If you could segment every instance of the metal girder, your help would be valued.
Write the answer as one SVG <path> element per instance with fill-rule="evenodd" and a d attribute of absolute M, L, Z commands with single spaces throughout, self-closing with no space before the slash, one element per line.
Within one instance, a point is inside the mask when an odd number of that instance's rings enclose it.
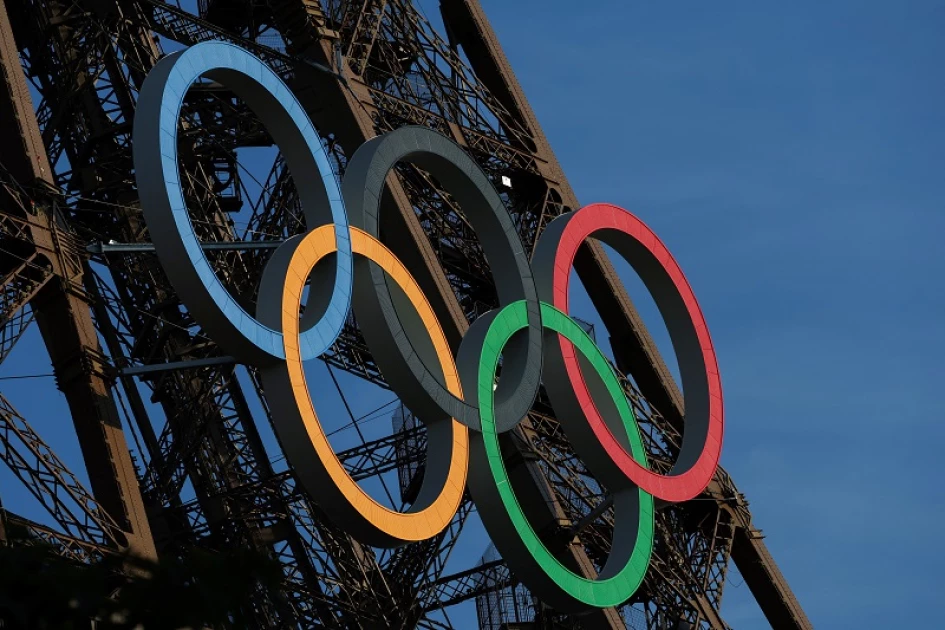
<path fill-rule="evenodd" d="M 388 214 L 386 230 L 397 255 L 416 272 L 421 287 L 426 287 L 428 296 L 438 298 L 433 301 L 448 337 L 455 347 L 468 325 L 467 317 L 441 267 L 443 261 L 435 255 L 435 251 L 416 214 L 418 199 L 400 195 L 399 182 L 388 180 L 400 215 Z M 304 90 L 299 92 L 300 100 L 317 125 L 329 125 L 341 139 L 341 145 L 357 147 L 391 122 L 382 118 L 371 118 L 367 106 L 372 102 L 369 93 L 355 82 L 349 82 L 347 91 L 338 85 L 325 85 L 312 96 L 331 100 L 331 91 L 346 105 L 340 111 L 323 107 L 324 103 L 313 102 Z M 295 54 L 303 54 L 326 63 L 332 58 L 333 45 L 328 41 L 313 42 L 311 37 L 294 42 L 290 39 L 287 43 L 289 50 Z M 392 2 L 391 15 L 398 16 L 390 20 L 404 33 L 411 32 L 403 25 L 415 26 L 419 15 L 414 7 Z M 583 551 L 577 546 L 567 546 L 566 553 L 573 554 L 575 563 L 593 571 Z M 533 479 L 539 484 L 543 483 L 540 473 L 531 470 L 531 464 L 527 464 L 519 473 Z M 281 3 L 274 3 L 273 9 L 276 25 L 286 32 L 290 27 L 279 23 L 279 16 L 288 12 L 280 9 Z M 385 38 L 378 54 L 392 64 L 393 60 L 390 56 L 390 41 Z M 610 625 L 619 625 L 619 619 L 615 611 L 605 611 L 599 614 Z M 481 114 L 467 114 L 468 118 L 485 122 Z M 438 66 L 430 65 L 431 72 L 438 71 L 438 76 L 446 76 Z M 333 119 L 322 116 L 327 111 L 332 111 L 339 118 Z M 427 32 L 416 28 L 412 34 L 422 35 Z M 405 238 L 396 238 L 394 230 L 399 230 Z M 395 79 L 394 84 L 405 89 L 405 84 Z M 549 505 L 554 505 L 554 498 L 549 494 Z M 451 549 L 456 540 L 450 540 L 447 549 Z M 526 432 L 528 423 L 524 422 L 521 429 Z M 296 75 L 295 82 L 299 82 L 301 77 Z M 439 43 L 435 38 L 430 42 Z"/>
<path fill-rule="evenodd" d="M 351 81 L 355 84 L 354 93 L 358 99 L 357 105 L 361 107 L 372 116 L 375 125 L 379 126 L 381 130 L 395 127 L 406 122 L 411 122 L 425 124 L 430 124 L 441 131 L 452 132 L 454 136 L 462 141 L 463 135 L 462 131 L 457 129 L 457 125 L 449 126 L 449 119 L 441 117 L 442 123 L 436 123 L 436 114 L 432 113 L 429 107 L 432 100 L 425 104 L 417 104 L 404 98 L 405 93 L 402 84 L 398 84 L 399 88 L 395 90 L 393 98 L 401 100 L 411 108 L 406 111 L 402 105 L 395 108 L 390 106 L 377 108 L 377 104 L 380 98 L 377 93 L 378 88 L 373 88 L 369 85 L 367 94 L 362 91 L 358 93 L 357 81 Z M 450 279 L 462 276 L 464 271 L 463 266 L 468 263 L 470 254 L 475 251 L 475 247 L 467 245 L 474 240 L 474 235 L 468 234 L 456 242 L 460 249 L 453 249 L 460 257 L 455 268 L 447 267 L 447 274 Z M 564 205 L 560 203 L 560 198 L 551 193 L 544 193 L 541 199 L 543 203 L 559 212 L 564 209 Z M 429 182 L 425 181 L 419 186 L 414 189 L 407 185 L 406 190 L 408 198 L 415 202 L 427 192 L 423 187 L 429 187 Z M 417 209 L 419 217 L 434 217 L 445 216 L 441 210 L 437 208 L 427 210 Z M 401 2 L 396 7 L 391 9 L 392 13 L 395 12 L 399 15 L 402 32 L 408 29 L 403 29 L 404 15 L 407 11 Z M 501 160 L 495 157 L 491 157 L 492 161 L 487 160 L 485 166 L 494 169 L 502 167 Z M 545 207 L 541 205 L 531 210 L 538 216 L 545 216 Z M 435 248 L 440 241 L 434 238 L 427 229 L 428 223 L 423 223 L 424 230 L 430 237 Z M 424 80 L 433 81 L 437 80 L 435 71 L 431 70 L 428 74 L 424 75 Z M 444 257 L 441 253 L 447 250 L 437 251 L 437 257 L 440 263 L 446 265 L 448 256 Z M 349 362 L 341 364 L 347 367 L 360 366 L 361 362 L 356 359 Z M 311 55 L 315 48 L 310 39 L 305 42 L 309 47 L 306 52 Z M 448 197 L 444 196 L 443 201 L 445 211 L 450 212 Z M 408 118 L 402 115 L 404 111 L 415 112 L 415 118 Z M 463 301 L 464 311 L 472 304 L 472 300 Z M 323 46 L 324 55 L 322 58 L 326 61 L 330 60 L 330 56 Z M 449 108 L 436 107 L 437 115 L 443 111 L 450 111 Z M 385 39 L 384 46 L 390 46 L 390 39 Z M 489 300 L 487 295 L 485 300 L 479 303 L 487 304 Z M 341 37 L 345 38 L 345 34 L 342 27 Z M 514 127 L 514 121 L 510 121 L 509 126 Z M 527 226 L 523 225 L 523 231 L 527 231 Z M 339 352 L 338 355 L 344 356 L 344 352 Z M 410 180 L 401 180 L 408 184 Z M 385 91 L 385 98 L 390 98 Z M 266 232 L 274 232 L 271 228 Z M 384 50 L 378 54 L 383 55 Z M 457 288 L 454 283 L 453 290 Z M 325 94 L 320 92 L 321 97 Z M 497 152 L 492 150 L 493 155 Z M 454 116 L 455 120 L 460 118 Z M 418 176 L 422 179 L 422 174 Z M 488 150 L 482 152 L 488 153 Z M 294 78 L 298 81 L 298 77 Z"/>
<path fill-rule="evenodd" d="M 142 5 L 147 7 L 149 26 L 156 32 L 174 41 L 188 45 L 193 45 L 202 41 L 219 40 L 231 42 L 261 57 L 279 74 L 284 77 L 291 75 L 293 66 L 300 63 L 309 68 L 332 75 L 336 74 L 330 67 L 313 61 L 287 55 L 267 46 L 259 44 L 250 39 L 235 35 L 230 31 L 203 20 L 177 6 L 158 0 L 142 0 Z"/>
<path fill-rule="evenodd" d="M 15 311 L 13 315 L 6 318 L 0 324 L 0 363 L 4 361 L 17 342 L 26 331 L 34 319 L 34 314 L 31 308 L 27 304 Z"/>
<path fill-rule="evenodd" d="M 409 0 L 285 0 L 227 5 L 226 29 L 162 1 L 37 3 L 32 0 L 17 1 L 21 57 L 43 99 L 38 108 L 39 134 L 24 134 L 28 154 L 49 153 L 66 196 L 44 192 L 39 198 L 56 202 L 85 242 L 40 225 L 53 238 L 36 245 L 35 230 L 8 229 L 0 212 L 0 231 L 19 232 L 52 262 L 68 291 L 93 296 L 96 322 L 110 354 L 84 353 L 96 379 L 114 378 L 109 362 L 123 369 L 162 365 L 140 375 L 168 420 L 157 436 L 132 376 L 118 373 L 148 448 L 142 481 L 162 543 L 171 553 L 181 545 L 256 546 L 278 556 L 285 569 L 285 590 L 259 596 L 260 625 L 303 626 L 413 625 L 438 627 L 426 614 L 455 602 L 504 589 L 509 584 L 476 582 L 484 568 L 443 580 L 444 568 L 473 504 L 466 501 L 446 532 L 432 540 L 378 555 L 339 532 L 296 486 L 292 473 L 274 474 L 233 366 L 214 365 L 220 354 L 177 301 L 153 255 L 145 251 L 148 240 L 131 181 L 129 126 L 140 81 L 160 54 L 151 31 L 183 44 L 223 38 L 258 54 L 291 84 L 325 139 L 340 175 L 351 152 L 373 135 L 407 124 L 426 125 L 452 137 L 477 159 L 506 197 L 524 243 L 530 250 L 547 221 L 578 204 L 477 2 L 466 0 L 442 0 L 448 42 L 439 37 Z M 763 570 L 756 583 L 778 585 L 777 569 L 753 536 L 747 504 L 722 470 L 701 500 L 665 509 L 659 514 L 655 566 L 639 595 L 650 628 L 687 621 L 701 627 L 724 627 L 718 612 L 729 554 L 741 546 Z M 181 173 L 196 224 L 219 273 L 228 273 L 231 290 L 252 304 L 256 278 L 267 257 L 262 244 L 247 251 L 239 241 L 282 240 L 303 230 L 290 176 L 278 159 L 245 231 L 233 227 L 214 169 L 236 170 L 231 150 L 241 141 L 255 147 L 268 142 L 258 128 L 241 139 L 228 134 L 228 126 L 253 121 L 228 95 L 197 95 L 185 105 L 184 122 L 196 156 Z M 469 321 L 496 304 L 491 272 L 461 208 L 423 171 L 410 167 L 389 180 L 389 195 L 400 212 L 385 213 L 382 232 L 433 302 L 454 348 Z M 614 523 L 605 493 L 574 455 L 553 414 L 541 400 L 515 439 L 522 460 L 515 474 L 536 484 L 547 507 L 533 514 L 534 521 L 580 537 L 566 547 L 574 562 L 592 576 L 608 552 Z M 618 360 L 643 392 L 627 386 L 656 468 L 666 471 L 679 446 L 682 413 L 679 392 L 602 250 L 592 243 L 583 249 L 576 266 L 612 336 Z M 397 449 L 408 438 L 422 445 L 422 429 L 363 444 L 339 455 L 356 479 L 422 469 L 422 449 Z M 326 361 L 385 387 L 352 317 Z M 82 280 L 81 254 L 89 241 L 128 244 L 127 250 L 93 251 L 109 276 Z M 270 24 L 280 31 L 287 49 L 263 45 L 257 25 Z M 791 603 L 782 587 L 756 597 Z M 626 622 L 612 609 L 600 620 L 616 628 Z M 222 15 L 218 0 L 200 2 L 207 15 Z M 182 504 L 178 495 L 189 481 L 197 499 Z M 95 389 L 94 381 L 73 386 L 72 398 Z M 266 399 L 251 369 L 248 373 L 267 416 Z M 58 374 L 67 373 L 64 358 L 54 356 Z M 501 186 L 506 175 L 514 181 L 511 189 Z"/>
<path fill-rule="evenodd" d="M 0 515 L 6 530 L 7 541 L 11 543 L 24 546 L 41 544 L 53 548 L 58 555 L 76 562 L 87 564 L 99 561 L 107 555 L 114 554 L 117 550 L 113 547 L 96 544 L 87 540 L 72 537 L 40 524 L 4 510 Z"/>
<path fill-rule="evenodd" d="M 576 268 L 613 337 L 615 352 L 622 352 L 627 369 L 640 384 L 646 397 L 671 420 L 682 417 L 681 395 L 627 295 L 620 285 L 619 279 L 600 247 L 590 246 L 576 264 Z M 478 0 L 443 0 L 441 6 L 446 27 L 462 46 L 476 73 L 497 98 L 529 129 L 538 154 L 545 157 L 543 174 L 547 181 L 555 183 L 566 205 L 577 207 L 577 201 L 563 174 L 485 15 Z M 785 581 L 780 580 L 773 584 L 776 595 L 770 602 L 759 600 L 762 607 L 780 607 L 784 601 L 791 608 L 801 610 Z M 780 575 L 776 570 L 762 579 Z M 809 622 L 804 621 L 796 627 L 809 627 Z M 769 555 L 762 563 L 773 563 Z"/>
<path fill-rule="evenodd" d="M 442 577 L 428 586 L 428 590 L 432 592 L 431 600 L 435 602 L 428 610 L 434 610 L 449 607 L 480 596 L 486 593 L 506 588 L 512 584 L 512 580 L 502 559 L 489 562 L 485 562 L 459 573 Z M 504 573 L 503 578 L 495 578 L 500 573 Z"/>
<path fill-rule="evenodd" d="M 4 396 L 0 393 L 0 457 L 11 470 L 65 531 L 67 535 L 94 545 L 122 548 L 127 546 L 126 536 L 122 529 L 97 502 L 78 479 L 65 465 Z"/>
<path fill-rule="evenodd" d="M 53 276 L 51 267 L 35 253 L 21 261 L 14 261 L 15 266 L 0 282 L 0 364 L 5 359 L 16 343 L 34 319 L 35 315 L 29 303 Z"/>
<path fill-rule="evenodd" d="M 69 406 L 91 485 L 98 503 L 123 532 L 122 544 L 143 557 L 152 558 L 155 553 L 129 453 L 107 379 L 102 368 L 103 361 L 87 301 L 81 289 L 82 263 L 73 233 L 46 193 L 54 189 L 53 176 L 21 65 L 17 47 L 26 33 L 21 29 L 13 30 L 5 2 L 0 2 L 0 69 L 3 80 L 0 84 L 0 116 L 15 123 L 3 125 L 5 181 L 12 178 L 16 191 L 5 188 L 6 195 L 1 201 L 7 216 L 5 226 L 19 223 L 18 238 L 24 236 L 49 267 L 56 280 L 46 282 L 32 297 L 30 303 L 47 347 L 58 386 L 62 391 Z M 22 210 L 18 215 L 8 201 L 18 202 Z M 40 443 L 30 442 L 30 448 L 40 448 Z M 13 423 L 10 434 L 21 428 Z M 66 478 L 66 488 L 74 485 Z"/>
<path fill-rule="evenodd" d="M 70 170 L 56 172 L 63 183 L 80 181 L 81 197 L 67 199 L 67 213 L 84 206 L 70 218 L 99 241 L 138 242 L 145 240 L 133 190 L 127 188 L 131 168 L 127 120 L 132 116 L 137 86 L 158 55 L 142 12 L 132 3 L 106 7 L 104 15 L 82 10 L 63 21 L 55 14 L 56 6 L 37 5 L 25 8 L 24 34 L 38 27 L 49 34 L 48 42 L 34 36 L 28 49 L 28 66 L 50 70 L 39 75 L 37 88 L 44 98 L 39 110 L 46 111 L 50 102 L 77 98 L 73 127 L 58 127 L 55 116 L 43 115 L 49 142 L 58 142 L 69 159 Z M 169 421 L 163 442 L 155 438 L 157 477 L 149 472 L 145 479 L 157 479 L 150 501 L 174 503 L 174 490 L 188 477 L 201 497 L 272 473 L 241 389 L 230 373 L 211 375 L 170 371 L 150 384 Z M 131 365 L 142 358 L 172 360 L 213 353 L 189 328 L 154 260 L 131 254 L 108 259 L 109 284 L 122 315 L 115 323 L 124 328 L 113 337 L 116 360 Z M 285 565 L 287 573 L 305 580 L 311 588 L 293 591 L 291 605 L 277 592 L 262 595 L 257 607 L 266 623 L 311 625 L 308 612 L 299 617 L 294 611 L 314 611 L 321 623 L 336 623 L 333 608 L 311 598 L 318 578 L 297 525 L 279 525 L 278 520 L 263 527 L 260 521 L 242 521 L 229 531 L 216 532 L 236 544 L 249 544 L 276 552 Z M 185 183 L 197 206 L 206 209 L 207 236 L 232 239 L 212 186 L 207 184 L 206 171 L 200 164 L 188 171 Z M 345 565 L 345 553 L 366 562 L 370 555 L 344 549 L 353 543 L 323 534 L 323 519 L 309 519 L 306 526 L 338 549 L 318 549 L 319 554 L 336 554 L 332 561 Z M 72 90 L 75 81 L 61 80 L 65 67 L 81 80 L 79 97 L 58 93 Z M 273 547 L 266 533 L 271 526 L 283 532 Z M 159 528 L 167 526 L 157 516 Z M 96 77 L 93 84 L 82 77 Z M 48 29 L 53 22 L 61 27 Z"/>
<path fill-rule="evenodd" d="M 352 32 L 345 55 L 349 65 L 356 75 L 360 76 L 365 71 L 374 44 L 381 29 L 381 25 L 387 6 L 387 2 L 383 0 L 378 2 L 367 0 L 362 3 L 352 2 L 348 8 L 342 21 L 342 30 Z"/>

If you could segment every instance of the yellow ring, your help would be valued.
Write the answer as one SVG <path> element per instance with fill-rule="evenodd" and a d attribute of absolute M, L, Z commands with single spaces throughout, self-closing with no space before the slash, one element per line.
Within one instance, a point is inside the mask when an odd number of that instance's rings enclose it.
<path fill-rule="evenodd" d="M 401 544 L 429 539 L 447 527 L 460 504 L 466 483 L 469 460 L 467 427 L 450 418 L 452 442 L 448 475 L 438 495 L 425 506 L 421 504 L 424 492 L 409 512 L 398 512 L 378 503 L 348 474 L 332 448 L 314 407 L 301 360 L 299 342 L 299 313 L 305 283 L 315 265 L 324 257 L 336 251 L 335 226 L 327 225 L 318 228 L 306 235 L 293 254 L 288 269 L 282 301 L 282 328 L 289 381 L 304 426 L 324 470 L 353 509 L 385 539 Z M 462 399 L 462 390 L 455 362 L 443 331 L 430 304 L 411 274 L 389 249 L 366 232 L 350 227 L 353 254 L 362 256 L 378 265 L 399 285 L 414 306 L 429 333 L 443 372 L 446 388 L 454 395 Z M 427 449 L 438 447 L 431 439 Z"/>

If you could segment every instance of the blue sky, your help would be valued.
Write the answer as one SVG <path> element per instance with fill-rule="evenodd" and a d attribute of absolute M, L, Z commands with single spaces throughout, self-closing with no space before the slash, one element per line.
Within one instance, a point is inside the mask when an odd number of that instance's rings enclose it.
<path fill-rule="evenodd" d="M 729 3 L 569 2 L 524 0 L 483 4 L 581 203 L 609 200 L 636 212 L 662 237 L 685 270 L 705 312 L 718 351 L 726 399 L 727 427 L 723 463 L 746 496 L 771 550 L 816 628 L 884 628 L 921 626 L 936 618 L 945 586 L 939 568 L 945 556 L 935 540 L 945 514 L 944 477 L 936 461 L 945 441 L 942 356 L 945 351 L 942 231 L 945 227 L 945 38 L 945 3 L 927 1 L 733 2 Z M 766 627 L 746 588 L 735 576 L 726 589 L 724 616 L 736 628 Z M 644 300 L 639 300 L 654 330 L 659 322 Z"/>
<path fill-rule="evenodd" d="M 936 458 L 945 443 L 942 358 L 945 350 L 942 234 L 945 230 L 945 38 L 945 3 L 920 0 L 899 3 L 874 1 L 697 3 L 516 1 L 484 0 L 485 9 L 581 202 L 610 201 L 637 213 L 663 238 L 689 277 L 712 330 L 722 372 L 728 423 L 722 462 L 746 496 L 772 553 L 817 628 L 880 628 L 921 626 L 940 615 L 945 555 L 934 539 L 945 518 L 945 492 Z M 48 381 L 0 381 L 0 388 L 75 470 L 82 469 L 62 398 Z M 727 586 L 723 613 L 735 628 L 767 627 L 746 587 L 735 573 Z M 0 376 L 49 372 L 35 328 L 0 368 Z M 665 331 L 626 265 L 621 267 L 634 297 L 666 354 Z M 0 472 L 0 496 L 9 508 L 39 517 L 5 469 Z M 458 568 L 478 558 L 486 542 L 485 533 L 473 526 L 454 560 Z M 386 402 L 390 395 L 366 391 L 351 400 L 356 416 Z M 329 387 L 318 400 L 327 418 L 342 411 Z M 389 430 L 386 416 L 366 429 L 377 436 Z"/>

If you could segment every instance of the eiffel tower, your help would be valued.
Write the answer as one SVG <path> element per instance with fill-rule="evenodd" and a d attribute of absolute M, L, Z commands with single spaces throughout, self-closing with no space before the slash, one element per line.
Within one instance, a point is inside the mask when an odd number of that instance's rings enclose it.
<path fill-rule="evenodd" d="M 260 432 L 271 420 L 256 370 L 232 364 L 202 333 L 174 294 L 150 246 L 134 182 L 131 130 L 138 90 L 161 55 L 209 40 L 230 41 L 260 57 L 291 87 L 321 135 L 339 177 L 353 152 L 369 138 L 405 125 L 425 125 L 455 140 L 482 166 L 504 198 L 528 251 L 554 217 L 580 207 L 478 0 L 440 0 L 436 28 L 412 0 L 198 0 L 197 5 L 147 0 L 0 0 L 0 261 L 2 270 L 0 362 L 35 322 L 69 410 L 89 481 L 84 485 L 9 400 L 0 393 L 0 455 L 47 513 L 39 523 L 4 505 L 0 532 L 6 545 L 45 543 L 73 562 L 90 563 L 124 550 L 152 558 L 175 557 L 191 549 L 255 548 L 280 562 L 285 576 L 278 588 L 260 590 L 244 611 L 258 628 L 430 628 L 469 627 L 472 609 L 482 628 L 729 628 L 720 612 L 728 566 L 733 561 L 773 629 L 812 628 L 753 523 L 747 501 L 722 468 L 699 499 L 658 509 L 653 560 L 643 586 L 622 606 L 579 617 L 559 614 L 534 599 L 492 548 L 464 568 L 448 562 L 474 509 L 467 497 L 447 529 L 431 540 L 383 551 L 362 545 L 332 525 Z M 268 133 L 239 99 L 220 86 L 202 84 L 189 92 L 182 113 L 182 183 L 197 233 L 206 242 L 231 243 L 207 254 L 234 296 L 252 306 L 260 272 L 274 245 L 304 230 L 295 188 L 278 151 L 257 182 L 240 162 L 243 149 L 274 147 Z M 428 173 L 403 164 L 388 181 L 381 233 L 428 294 L 454 348 L 473 319 L 498 303 L 490 269 L 462 210 Z M 606 493 L 574 454 L 542 394 L 514 435 L 510 472 L 530 478 L 543 500 L 530 518 L 560 557 L 592 578 L 608 556 L 615 518 Z M 625 389 L 640 422 L 653 468 L 666 472 L 676 457 L 684 428 L 682 396 L 601 245 L 589 240 L 578 253 L 575 268 L 604 324 Z M 338 455 L 355 480 L 394 479 L 400 505 L 411 503 L 423 470 L 426 433 L 400 408 L 386 437 L 359 440 Z M 387 386 L 351 317 L 340 339 L 323 359 L 331 373 L 347 372 L 380 389 Z"/>

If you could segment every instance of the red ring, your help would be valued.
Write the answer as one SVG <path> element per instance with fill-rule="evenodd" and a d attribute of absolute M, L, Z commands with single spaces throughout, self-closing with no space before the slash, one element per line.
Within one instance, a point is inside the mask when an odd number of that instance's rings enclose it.
<path fill-rule="evenodd" d="M 597 409 L 585 382 L 573 345 L 563 335 L 558 337 L 567 372 L 580 405 L 594 433 L 620 470 L 643 490 L 664 501 L 679 502 L 694 498 L 707 487 L 719 463 L 724 426 L 722 391 L 716 357 L 706 323 L 692 290 L 682 271 L 664 244 L 642 221 L 624 209 L 608 204 L 591 204 L 575 212 L 562 232 L 555 255 L 552 291 L 553 306 L 568 313 L 568 289 L 571 270 L 578 247 L 596 231 L 608 229 L 620 231 L 642 244 L 667 272 L 684 303 L 696 332 L 704 361 L 709 394 L 709 421 L 705 444 L 696 462 L 686 470 L 677 473 L 674 467 L 667 476 L 658 474 L 639 464 L 623 448 L 608 428 Z"/>

